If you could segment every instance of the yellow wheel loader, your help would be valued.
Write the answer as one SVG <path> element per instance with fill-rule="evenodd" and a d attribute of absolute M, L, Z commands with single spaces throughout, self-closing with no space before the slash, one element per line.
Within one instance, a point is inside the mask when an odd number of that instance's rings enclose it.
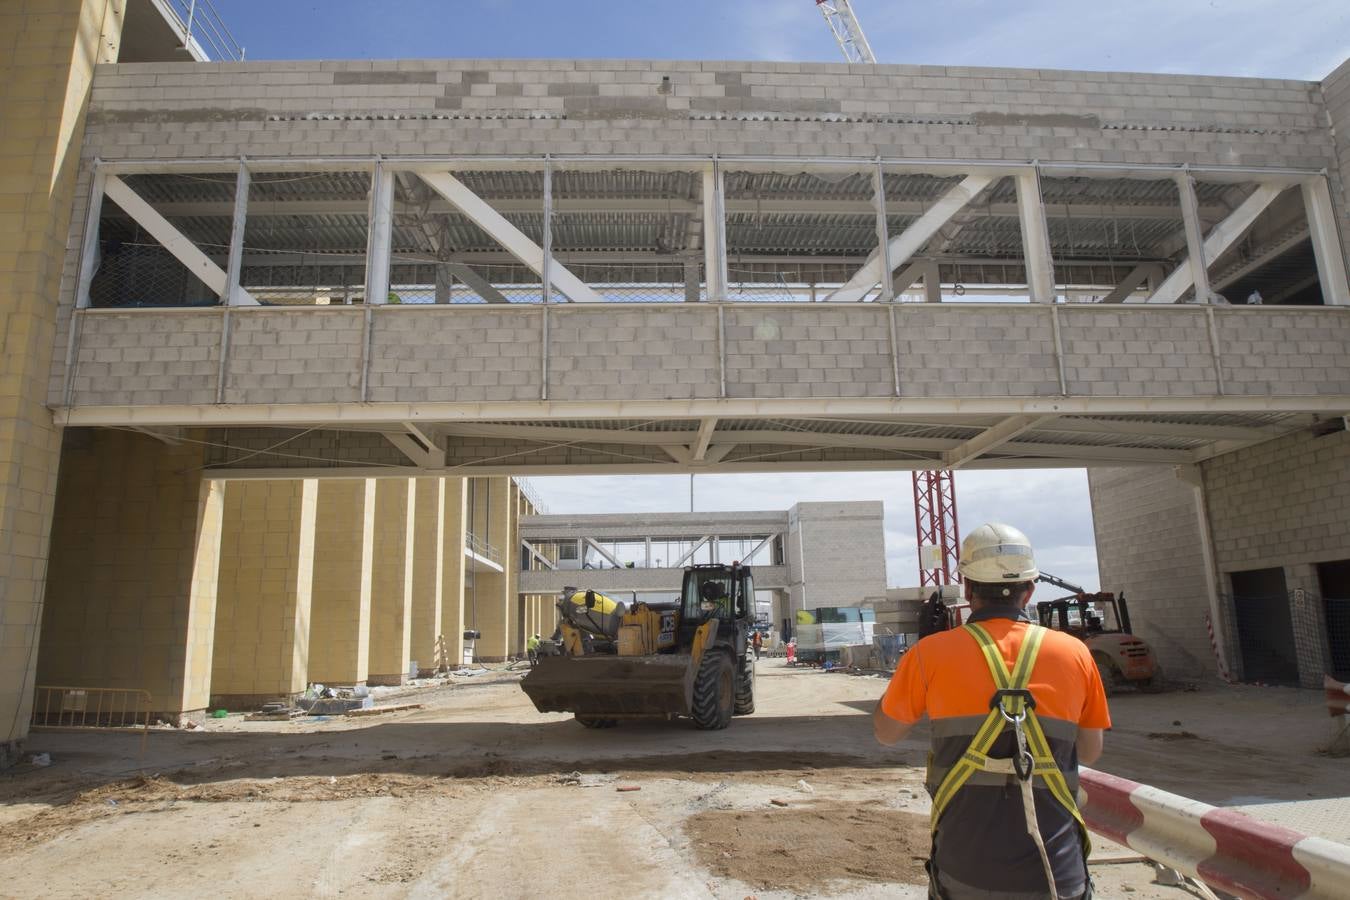
<path fill-rule="evenodd" d="M 701 730 L 725 729 L 733 716 L 754 712 L 754 662 L 747 638 L 754 615 L 754 586 L 748 566 L 713 564 L 685 568 L 680 600 L 668 604 L 635 602 L 631 606 L 591 590 L 565 590 L 559 601 L 562 654 L 543 656 L 520 684 L 540 712 L 571 712 L 584 727 L 612 728 L 619 720 L 689 718 Z"/>

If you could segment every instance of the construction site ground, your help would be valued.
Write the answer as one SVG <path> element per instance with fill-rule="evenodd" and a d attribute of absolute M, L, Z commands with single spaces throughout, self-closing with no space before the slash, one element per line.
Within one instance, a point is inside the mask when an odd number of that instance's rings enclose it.
<path fill-rule="evenodd" d="M 564 714 L 537 714 L 517 686 L 522 670 L 502 670 L 384 696 L 381 703 L 417 703 L 421 707 L 367 717 L 251 722 L 236 714 L 194 731 L 153 728 L 142 756 L 139 736 L 120 732 L 37 732 L 28 750 L 50 754 L 50 766 L 23 765 L 0 776 L 0 896 L 430 897 L 924 897 L 928 801 L 922 785 L 927 727 L 893 749 L 875 744 L 868 715 L 885 684 L 881 678 L 786 667 L 779 658 L 760 662 L 756 712 L 721 732 L 699 732 L 687 723 L 626 723 L 613 730 L 586 730 Z M 1120 693 L 1111 700 L 1115 725 L 1099 768 L 1207 802 L 1236 806 L 1332 839 L 1350 842 L 1343 760 L 1318 753 L 1330 734 L 1319 693 L 1273 688 L 1217 686 L 1155 694 Z M 1157 885 L 1153 868 L 1128 849 L 1098 839 L 1091 869 L 1101 897 L 1161 898 L 1196 896 L 1186 888 Z"/>

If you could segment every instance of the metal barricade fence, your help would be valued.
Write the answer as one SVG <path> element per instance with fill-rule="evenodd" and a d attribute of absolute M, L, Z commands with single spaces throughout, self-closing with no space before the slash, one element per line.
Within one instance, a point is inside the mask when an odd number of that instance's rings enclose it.
<path fill-rule="evenodd" d="M 142 730 L 141 752 L 144 753 L 148 742 L 152 698 L 150 692 L 142 689 L 80 687 L 66 686 L 39 686 L 35 690 L 31 726 L 34 730 L 41 729 L 129 728 Z"/>

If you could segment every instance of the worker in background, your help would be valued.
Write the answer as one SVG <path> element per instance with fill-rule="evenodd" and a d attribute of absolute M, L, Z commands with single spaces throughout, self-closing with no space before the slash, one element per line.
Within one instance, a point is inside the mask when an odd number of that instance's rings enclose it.
<path fill-rule="evenodd" d="M 991 897 L 1075 900 L 1092 896 L 1086 865 L 1089 837 L 1075 801 L 1079 763 L 1092 764 L 1102 755 L 1103 731 L 1111 726 L 1103 686 L 1084 642 L 1031 623 L 1025 611 L 1039 573 L 1030 543 L 1021 531 L 1004 524 L 984 524 L 970 533 L 962 544 L 960 567 L 971 612 L 967 625 L 923 638 L 905 656 L 872 715 L 876 740 L 889 746 L 904 738 L 925 713 L 932 722 L 927 788 L 933 799 L 933 844 L 928 866 L 931 899 L 944 900 Z"/>
<path fill-rule="evenodd" d="M 539 649 L 541 638 L 540 634 L 536 633 L 527 640 L 526 650 L 529 661 L 531 667 L 535 667 L 538 663 Z"/>
<path fill-rule="evenodd" d="M 761 653 L 763 645 L 763 637 L 761 631 L 754 630 L 752 634 L 751 642 L 754 653 L 754 658 L 758 661 L 761 657 Z"/>

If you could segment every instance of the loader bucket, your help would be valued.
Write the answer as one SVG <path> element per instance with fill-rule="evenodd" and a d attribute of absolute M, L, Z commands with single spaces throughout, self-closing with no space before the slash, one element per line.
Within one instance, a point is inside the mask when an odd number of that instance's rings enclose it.
<path fill-rule="evenodd" d="M 690 714 L 694 675 L 690 656 L 683 654 L 663 654 L 647 656 L 623 657 L 606 655 L 577 657 L 561 656 L 543 657 L 521 682 L 522 688 L 540 712 L 571 712 L 581 716 L 600 718 L 627 718 L 664 717 Z"/>

